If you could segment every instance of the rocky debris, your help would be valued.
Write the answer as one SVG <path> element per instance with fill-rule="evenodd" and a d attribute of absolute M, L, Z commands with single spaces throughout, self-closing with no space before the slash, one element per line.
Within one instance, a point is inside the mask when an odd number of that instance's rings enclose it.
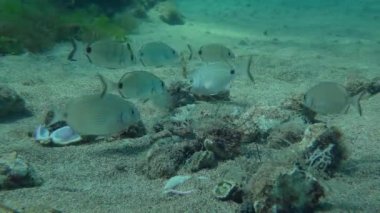
<path fill-rule="evenodd" d="M 37 175 L 33 168 L 26 162 L 20 158 L 16 152 L 11 152 L 13 153 L 4 154 L 0 156 L 0 190 L 8 189 L 12 189 L 24 187 L 29 187 L 38 186 L 42 184 L 42 179 L 39 177 Z"/>
<path fill-rule="evenodd" d="M 6 86 L 2 85 L 0 85 L 0 117 L 5 117 L 16 114 L 22 114 L 28 112 L 28 111 L 25 106 L 25 102 L 17 93 L 17 92 L 10 88 Z"/>
<path fill-rule="evenodd" d="M 200 152 L 195 152 L 190 158 L 186 166 L 188 167 L 191 172 L 196 172 L 202 169 L 214 168 L 218 163 L 216 157 L 214 153 L 210 151 L 198 151 Z"/>
<path fill-rule="evenodd" d="M 319 173 L 326 174 L 330 176 L 338 169 L 342 162 L 347 156 L 347 152 L 341 140 L 342 133 L 335 127 L 329 127 L 323 123 L 318 123 L 310 125 L 306 129 L 302 141 L 298 144 L 298 148 L 302 154 L 299 161 L 300 165 L 306 167 L 309 172 L 314 173 L 318 172 Z"/>
<path fill-rule="evenodd" d="M 170 25 L 182 25 L 185 23 L 184 18 L 184 17 L 178 10 L 174 3 L 167 1 L 166 1 L 157 5 L 157 9 L 160 15 L 159 16 L 160 19 L 164 22 Z"/>
<path fill-rule="evenodd" d="M 242 191 L 240 186 L 236 183 L 232 181 L 224 180 L 220 182 L 214 187 L 213 192 L 214 197 L 218 199 L 223 201 L 232 200 L 236 202 L 241 203 L 242 201 Z"/>
<path fill-rule="evenodd" d="M 176 175 L 176 173 L 185 162 L 189 158 L 197 151 L 199 151 L 203 146 L 195 140 L 190 140 L 184 142 L 172 144 L 165 144 L 160 146 L 156 146 L 151 149 L 148 153 L 146 159 L 142 163 L 140 167 L 137 171 L 140 171 L 144 174 L 150 179 L 161 178 L 168 178 Z"/>
<path fill-rule="evenodd" d="M 221 127 L 219 128 L 213 128 L 207 132 L 203 141 L 203 146 L 209 151 L 213 152 L 217 158 L 223 160 L 230 159 L 234 158 L 240 154 L 241 142 L 242 134 L 238 131 L 232 128 L 226 127 Z"/>
<path fill-rule="evenodd" d="M 306 127 L 306 125 L 302 119 L 300 118 L 296 118 L 281 124 L 271 130 L 267 138 L 267 142 L 269 146 L 269 147 L 273 148 L 278 149 L 285 147 L 287 147 L 302 140 L 303 134 Z"/>
<path fill-rule="evenodd" d="M 290 169 L 284 166 L 273 165 L 269 163 L 262 165 L 262 166 L 252 177 L 248 190 L 254 205 L 255 212 L 312 212 L 319 205 L 319 200 L 324 194 L 324 189 L 312 175 L 296 167 L 290 170 Z"/>
<path fill-rule="evenodd" d="M 242 133 L 242 142 L 254 142 L 252 141 L 260 142 L 268 133 L 271 129 L 290 119 L 293 114 L 289 111 L 283 110 L 277 107 L 271 106 L 252 106 L 241 115 L 240 118 L 234 121 L 234 125 L 236 126 L 238 131 Z"/>
<path fill-rule="evenodd" d="M 374 95 L 380 92 L 380 77 L 375 77 L 377 78 L 372 79 L 368 86 L 367 91 L 372 95 Z"/>
<path fill-rule="evenodd" d="M 354 96 L 364 91 L 366 91 L 369 86 L 370 82 L 368 79 L 355 75 L 350 75 L 346 80 L 344 86 L 349 94 L 350 96 Z"/>
<path fill-rule="evenodd" d="M 172 108 L 176 108 L 190 104 L 191 104 L 195 103 L 195 99 L 193 95 L 190 92 L 190 85 L 185 82 L 178 81 L 173 83 L 168 87 L 168 91 L 172 99 Z"/>

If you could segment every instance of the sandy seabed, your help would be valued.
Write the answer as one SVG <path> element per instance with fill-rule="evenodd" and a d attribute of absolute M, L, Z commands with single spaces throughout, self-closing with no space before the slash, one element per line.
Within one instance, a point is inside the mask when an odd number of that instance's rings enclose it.
<path fill-rule="evenodd" d="M 0 153 L 17 151 L 22 158 L 31 163 L 44 182 L 42 186 L 0 192 L 0 202 L 16 209 L 32 205 L 47 205 L 66 212 L 234 212 L 240 205 L 233 202 L 224 202 L 216 200 L 211 193 L 213 186 L 227 175 L 243 172 L 246 160 L 242 157 L 220 163 L 217 168 L 198 172 L 193 175 L 209 177 L 208 181 L 187 183 L 185 187 L 197 189 L 195 193 L 184 196 L 168 196 L 163 193 L 164 179 L 149 180 L 144 176 L 136 173 L 136 162 L 143 160 L 148 150 L 139 148 L 134 139 L 61 147 L 42 147 L 26 135 L 39 124 L 47 110 L 63 103 L 69 98 L 100 91 L 101 86 L 95 75 L 100 73 L 115 81 L 127 70 L 142 69 L 154 72 L 168 83 L 183 79 L 179 67 L 161 68 L 149 68 L 139 67 L 113 70 L 97 67 L 89 63 L 83 55 L 74 63 L 66 59 L 71 47 L 69 43 L 57 44 L 53 50 L 41 55 L 26 54 L 19 56 L 5 56 L 0 59 L 0 83 L 5 84 L 16 90 L 26 101 L 28 107 L 33 112 L 33 116 L 13 121 L 0 123 Z M 212 42 L 222 43 L 229 47 L 238 55 L 254 54 L 254 86 L 243 73 L 233 83 L 231 90 L 231 99 L 235 102 L 247 105 L 263 105 L 278 106 L 287 97 L 305 92 L 311 86 L 321 81 L 335 81 L 343 84 L 352 75 L 371 79 L 380 75 L 380 6 L 377 2 L 357 1 L 355 7 L 349 4 L 321 9 L 310 7 L 306 9 L 302 7 L 297 8 L 284 5 L 276 5 L 279 1 L 257 4 L 242 0 L 237 3 L 222 4 L 211 0 L 179 1 L 178 6 L 186 18 L 186 25 L 169 26 L 154 18 L 141 24 L 137 32 L 129 37 L 136 47 L 148 41 L 162 40 L 179 50 L 186 50 L 186 45 L 191 44 L 195 49 L 204 44 Z M 321 201 L 332 204 L 331 212 L 380 212 L 380 95 L 362 101 L 363 115 L 359 116 L 354 109 L 330 122 L 342 130 L 349 155 L 348 161 L 356 168 L 350 174 L 338 173 L 333 179 L 323 180 L 327 195 Z M 158 119 L 147 115 L 152 109 L 142 109 L 142 119 L 148 126 Z M 126 171 L 116 171 L 116 165 L 123 165 Z M 367 8 L 368 2 L 374 5 Z"/>

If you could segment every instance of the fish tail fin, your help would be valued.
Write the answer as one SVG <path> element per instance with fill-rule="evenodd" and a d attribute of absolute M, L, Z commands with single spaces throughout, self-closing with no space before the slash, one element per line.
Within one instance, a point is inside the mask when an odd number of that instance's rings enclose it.
<path fill-rule="evenodd" d="M 360 103 L 361 99 L 366 92 L 367 91 L 364 91 L 360 92 L 360 93 L 356 95 L 351 98 L 351 103 L 357 110 L 360 116 L 362 115 L 362 109 Z"/>
<path fill-rule="evenodd" d="M 73 57 L 75 57 L 75 53 L 77 52 L 77 43 L 75 39 L 73 38 L 71 38 L 70 41 L 72 45 L 73 48 L 69 54 L 67 58 L 67 59 L 71 61 L 75 61 L 77 60 Z"/>
<path fill-rule="evenodd" d="M 131 58 L 129 59 L 133 62 L 135 62 L 136 58 L 135 54 L 132 47 L 130 43 L 129 42 L 126 44 L 129 52 L 130 52 L 131 56 L 130 55 Z"/>
<path fill-rule="evenodd" d="M 97 74 L 97 76 L 100 80 L 102 84 L 103 88 L 101 93 L 100 95 L 101 99 L 106 93 L 111 91 L 115 89 L 116 87 L 115 83 L 111 82 L 110 80 L 106 78 L 102 75 L 101 74 Z"/>
<path fill-rule="evenodd" d="M 187 63 L 188 65 L 188 59 L 186 59 L 184 54 L 181 54 L 180 59 L 182 71 L 182 76 L 185 78 L 189 77 L 188 76 Z"/>
<path fill-rule="evenodd" d="M 187 47 L 189 51 L 189 55 L 188 60 L 191 60 L 193 56 L 193 50 L 191 45 L 189 44 L 187 44 Z"/>
<path fill-rule="evenodd" d="M 253 55 L 250 55 L 249 60 L 248 58 L 247 69 L 247 74 L 252 83 L 256 84 L 255 83 L 255 81 L 252 73 L 251 72 L 251 67 L 253 59 Z"/>

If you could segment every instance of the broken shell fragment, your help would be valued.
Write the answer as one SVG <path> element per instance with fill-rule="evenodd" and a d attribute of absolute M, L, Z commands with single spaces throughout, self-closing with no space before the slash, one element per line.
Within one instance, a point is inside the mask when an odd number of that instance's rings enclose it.
<path fill-rule="evenodd" d="M 42 141 L 46 141 L 50 140 L 49 134 L 51 133 L 49 131 L 44 125 L 40 125 L 35 129 L 34 133 L 34 137 L 35 141 L 39 142 Z"/>
<path fill-rule="evenodd" d="M 213 194 L 217 199 L 225 201 L 226 200 L 232 199 L 233 194 L 238 190 L 238 186 L 235 182 L 229 181 L 221 181 L 215 186 L 213 190 Z"/>
<path fill-rule="evenodd" d="M 51 139 L 53 144 L 60 145 L 67 145 L 78 142 L 82 140 L 81 136 L 77 133 L 70 127 L 68 126 L 64 126 L 52 132 L 50 136 Z"/>
<path fill-rule="evenodd" d="M 34 140 L 40 144 L 43 145 L 56 145 L 61 146 L 68 145 L 82 141 L 82 137 L 74 131 L 71 127 L 67 126 L 63 126 L 63 127 L 57 129 L 50 133 L 50 132 L 44 125 L 40 125 L 35 129 L 34 134 Z"/>

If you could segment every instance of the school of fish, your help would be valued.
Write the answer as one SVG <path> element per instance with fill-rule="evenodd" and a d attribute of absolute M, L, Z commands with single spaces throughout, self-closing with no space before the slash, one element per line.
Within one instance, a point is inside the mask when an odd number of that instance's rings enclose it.
<path fill-rule="evenodd" d="M 173 66 L 182 67 L 183 73 L 190 85 L 190 93 L 200 96 L 214 96 L 229 91 L 236 76 L 244 72 L 234 67 L 234 61 L 238 58 L 231 49 L 222 44 L 216 43 L 204 44 L 197 51 L 193 51 L 192 45 L 188 45 L 188 57 L 161 41 L 150 42 L 143 45 L 136 53 L 129 42 L 120 42 L 112 40 L 100 40 L 86 45 L 85 54 L 90 63 L 101 67 L 113 69 L 124 68 L 129 68 L 139 63 L 146 68 L 152 67 Z M 103 88 L 100 94 L 87 95 L 78 97 L 68 102 L 66 106 L 61 112 L 61 120 L 66 121 L 69 126 L 81 135 L 110 135 L 119 133 L 140 120 L 140 114 L 133 102 L 138 101 L 144 102 L 151 101 L 154 105 L 163 109 L 169 109 L 172 104 L 172 99 L 163 80 L 151 72 L 144 70 L 131 70 L 122 75 L 119 80 L 113 81 L 102 75 L 98 75 Z M 304 107 L 318 114 L 325 115 L 336 114 L 347 112 L 351 105 L 355 106 L 361 116 L 360 100 L 362 93 L 352 98 L 342 85 L 334 82 L 320 82 L 305 92 L 303 104 Z M 249 80 L 255 82 L 251 72 L 252 56 L 249 56 L 245 72 Z M 202 63 L 190 71 L 187 66 L 190 61 L 198 59 Z M 72 60 L 75 50 L 68 57 Z"/>

